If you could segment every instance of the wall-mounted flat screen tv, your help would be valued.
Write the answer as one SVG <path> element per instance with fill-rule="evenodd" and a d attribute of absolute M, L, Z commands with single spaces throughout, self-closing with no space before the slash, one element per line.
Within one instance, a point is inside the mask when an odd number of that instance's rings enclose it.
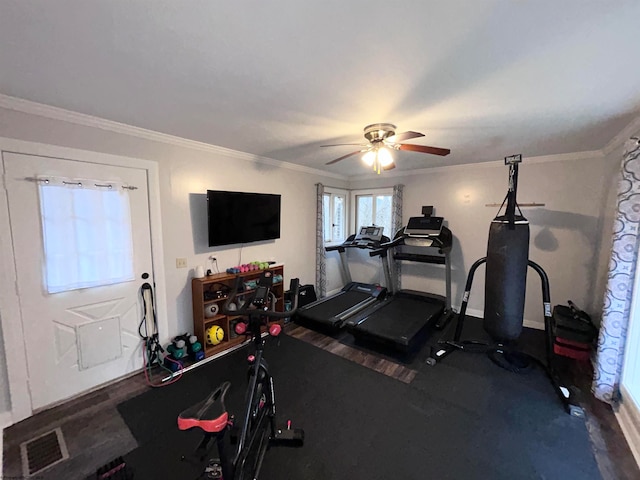
<path fill-rule="evenodd" d="M 276 239 L 280 238 L 281 202 L 281 195 L 273 194 L 207 190 L 208 234 L 209 246 L 229 245 Z"/>

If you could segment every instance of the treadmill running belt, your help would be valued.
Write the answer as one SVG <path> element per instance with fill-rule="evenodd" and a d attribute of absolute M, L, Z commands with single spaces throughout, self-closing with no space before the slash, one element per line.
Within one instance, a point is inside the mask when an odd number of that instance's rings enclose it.
<path fill-rule="evenodd" d="M 409 347 L 413 338 L 425 327 L 441 316 L 445 306 L 441 303 L 431 303 L 409 297 L 398 297 L 393 299 L 376 310 L 356 326 L 353 331 L 354 335 L 363 334 L 371 338 L 388 342 L 404 347 Z"/>
<path fill-rule="evenodd" d="M 334 297 L 330 300 L 322 302 L 301 314 L 303 318 L 326 324 L 334 324 L 337 320 L 335 317 L 361 302 L 371 298 L 370 294 L 358 291 L 347 291 Z"/>

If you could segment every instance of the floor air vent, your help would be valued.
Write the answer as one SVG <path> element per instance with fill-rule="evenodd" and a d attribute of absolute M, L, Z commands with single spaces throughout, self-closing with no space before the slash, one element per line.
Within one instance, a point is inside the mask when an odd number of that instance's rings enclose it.
<path fill-rule="evenodd" d="M 25 442 L 20 445 L 24 477 L 30 477 L 68 458 L 68 453 L 60 427 L 53 430 Z"/>

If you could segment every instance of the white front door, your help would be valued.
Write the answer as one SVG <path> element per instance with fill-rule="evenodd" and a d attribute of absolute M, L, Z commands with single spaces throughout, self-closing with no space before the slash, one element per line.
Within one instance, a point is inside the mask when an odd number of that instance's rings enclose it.
<path fill-rule="evenodd" d="M 153 279 L 147 177 L 146 171 L 141 169 L 71 160 L 3 152 L 3 161 L 21 316 L 22 328 L 26 351 L 29 387 L 34 410 L 63 400 L 127 374 L 142 367 L 141 343 L 138 330 L 142 315 L 140 288 L 144 282 L 154 284 Z M 49 294 L 45 284 L 45 263 L 38 183 L 33 179 L 39 176 L 48 176 L 115 181 L 138 188 L 128 190 L 133 236 L 133 262 L 134 280 L 108 285 Z M 143 280 L 144 272 L 150 277 Z M 11 355 L 9 347 L 5 354 Z"/>

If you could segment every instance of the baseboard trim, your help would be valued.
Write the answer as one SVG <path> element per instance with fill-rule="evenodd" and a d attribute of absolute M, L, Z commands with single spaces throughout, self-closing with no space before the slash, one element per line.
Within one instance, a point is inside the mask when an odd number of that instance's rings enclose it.
<path fill-rule="evenodd" d="M 13 419 L 12 412 L 8 411 L 0 413 L 0 429 L 3 429 L 8 427 L 12 425 L 13 423 Z"/>
<path fill-rule="evenodd" d="M 523 323 L 524 327 L 540 330 L 545 330 L 544 322 L 536 321 L 532 320 L 524 319 Z M 484 317 L 484 313 L 482 310 L 474 309 L 467 309 L 466 314 L 473 317 L 482 318 Z M 460 310 L 459 306 L 456 311 Z"/>
<path fill-rule="evenodd" d="M 2 412 L 0 415 L 0 469 L 4 465 L 3 450 L 4 446 L 3 443 L 3 439 L 4 435 L 3 430 L 13 424 L 13 417 L 12 412 Z M 0 478 L 2 475 L 0 472 Z"/>
<path fill-rule="evenodd" d="M 636 462 L 640 468 L 640 410 L 626 390 L 621 386 L 622 400 L 614 411 L 615 415 Z"/>

